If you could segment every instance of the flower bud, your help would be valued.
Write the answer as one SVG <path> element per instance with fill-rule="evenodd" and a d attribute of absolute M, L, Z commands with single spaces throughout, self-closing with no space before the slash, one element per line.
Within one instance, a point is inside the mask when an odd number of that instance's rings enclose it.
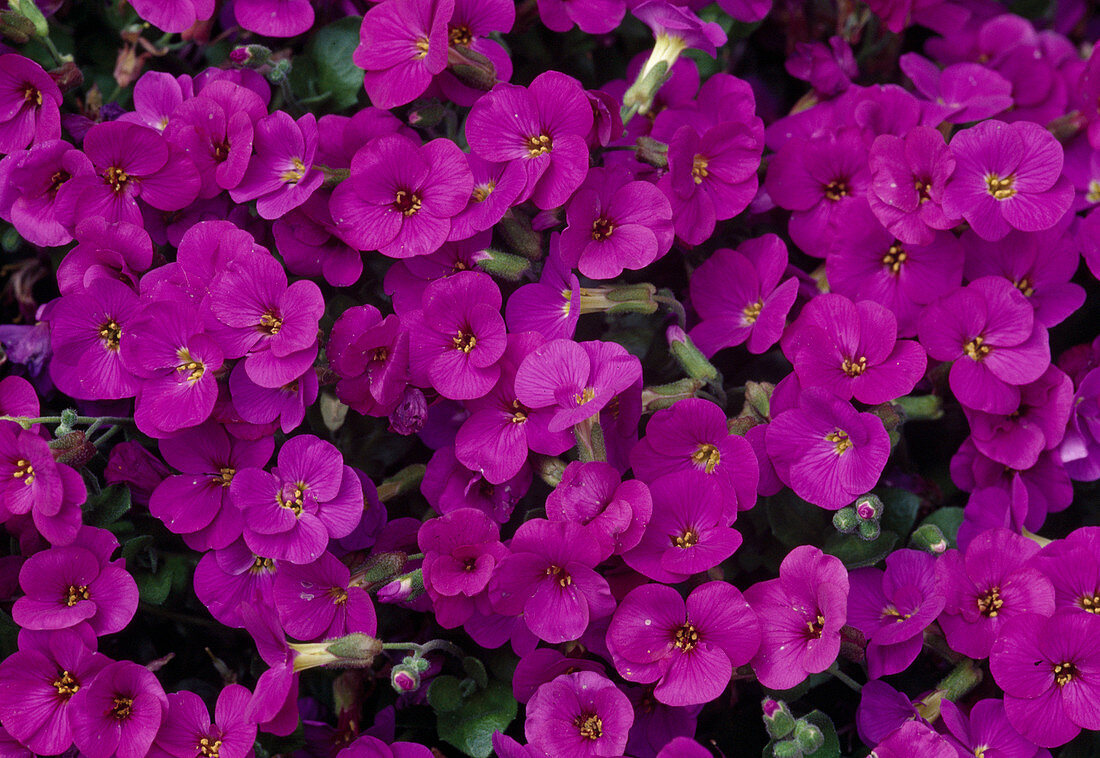
<path fill-rule="evenodd" d="M 405 574 L 380 588 L 376 594 L 377 601 L 381 603 L 396 603 L 410 601 L 414 599 L 424 592 L 423 574 L 421 569 L 416 569 L 415 571 Z"/>
<path fill-rule="evenodd" d="M 389 414 L 389 430 L 403 436 L 407 436 L 417 433 L 422 428 L 428 412 L 427 401 L 422 391 L 416 387 L 409 385 L 405 388 L 400 404 Z"/>
<path fill-rule="evenodd" d="M 851 506 L 847 506 L 835 512 L 832 521 L 835 528 L 840 532 L 844 534 L 849 534 L 855 532 L 861 522 L 855 508 Z"/>
<path fill-rule="evenodd" d="M 866 521 L 879 519 L 884 511 L 884 506 L 880 498 L 873 494 L 867 494 L 858 498 L 854 505 L 856 512 L 860 519 Z"/>
<path fill-rule="evenodd" d="M 858 528 L 858 533 L 861 539 L 868 541 L 874 541 L 881 535 L 881 524 L 877 521 L 870 520 L 868 521 L 860 521 Z"/>
<path fill-rule="evenodd" d="M 331 666 L 355 668 L 365 668 L 370 666 L 375 658 L 382 650 L 382 644 L 380 640 L 361 633 L 352 633 L 340 638 L 317 643 L 288 643 L 289 648 L 296 654 L 293 660 L 293 670 L 297 672 L 321 666 Z"/>
<path fill-rule="evenodd" d="M 638 161 L 645 163 L 660 169 L 666 169 L 668 165 L 667 155 L 668 151 L 668 145 L 655 139 L 645 136 L 637 138 L 637 148 L 635 155 Z"/>
<path fill-rule="evenodd" d="M 534 261 L 540 260 L 543 255 L 541 234 L 533 230 L 530 218 L 518 212 L 514 209 L 510 209 L 495 228 L 501 235 L 508 247 L 520 255 Z"/>
<path fill-rule="evenodd" d="M 760 422 L 766 422 L 770 416 L 770 399 L 775 387 L 772 383 L 750 381 L 745 382 L 745 398 L 740 417 L 751 418 Z"/>
<path fill-rule="evenodd" d="M 371 556 L 361 565 L 354 570 L 350 579 L 351 586 L 366 586 L 387 580 L 402 571 L 407 561 L 407 555 L 400 551 L 377 553 Z"/>
<path fill-rule="evenodd" d="M 795 741 L 789 740 L 774 743 L 772 747 L 773 756 L 776 758 L 802 758 L 803 752 Z"/>
<path fill-rule="evenodd" d="M 56 461 L 76 468 L 80 468 L 89 462 L 98 452 L 94 445 L 88 441 L 84 432 L 79 430 L 75 430 L 50 442 L 49 445 Z"/>
<path fill-rule="evenodd" d="M 762 702 L 763 718 L 767 732 L 772 739 L 782 739 L 791 733 L 795 727 L 795 720 L 784 701 L 765 697 Z"/>
<path fill-rule="evenodd" d="M 523 257 L 491 249 L 485 249 L 478 257 L 477 264 L 485 272 L 511 282 L 520 281 L 530 270 L 531 266 L 529 260 Z"/>
<path fill-rule="evenodd" d="M 403 663 L 394 666 L 391 671 L 391 685 L 398 694 L 403 694 L 413 692 L 419 689 L 421 681 L 420 672 L 413 667 Z"/>
<path fill-rule="evenodd" d="M 911 536 L 911 542 L 914 548 L 924 550 L 934 555 L 939 555 L 945 552 L 948 548 L 948 544 L 944 534 L 940 528 L 934 524 L 924 524 L 916 529 Z"/>
<path fill-rule="evenodd" d="M 492 89 L 498 81 L 495 66 L 489 58 L 468 47 L 451 45 L 448 49 L 447 69 L 457 77 L 464 85 L 487 92 Z"/>
<path fill-rule="evenodd" d="M 794 740 L 798 745 L 803 754 L 812 754 L 821 748 L 824 743 L 824 736 L 821 730 L 815 725 L 801 719 L 797 721 L 794 730 Z"/>
<path fill-rule="evenodd" d="M 49 36 L 49 30 L 47 22 L 43 14 L 33 0 L 8 0 L 9 11 L 4 11 L 6 21 L 8 13 L 12 19 L 18 18 L 22 27 L 29 28 L 29 35 L 43 38 Z"/>
<path fill-rule="evenodd" d="M 251 44 L 243 46 L 237 47 L 230 52 L 229 59 L 235 65 L 254 69 L 258 68 L 269 62 L 272 54 L 271 49 L 263 45 L 255 44 Z"/>
<path fill-rule="evenodd" d="M 63 94 L 82 85 L 84 81 L 83 74 L 73 61 L 67 61 L 60 66 L 47 72 L 58 86 L 60 90 Z"/>
<path fill-rule="evenodd" d="M 642 398 L 643 412 L 651 412 L 668 408 L 682 399 L 694 397 L 696 392 L 704 386 L 705 382 L 699 379 L 686 378 L 671 383 L 646 387 L 642 390 Z"/>
<path fill-rule="evenodd" d="M 446 113 L 444 106 L 437 100 L 432 99 L 418 106 L 409 111 L 406 118 L 408 124 L 414 128 L 423 129 L 429 129 L 434 127 L 442 121 Z"/>
<path fill-rule="evenodd" d="M 899 409 L 905 421 L 918 420 L 938 420 L 944 416 L 942 397 L 934 395 L 923 395 L 917 396 L 909 395 L 897 399 L 892 402 L 895 409 Z"/>
<path fill-rule="evenodd" d="M 673 357 L 689 377 L 709 382 L 718 377 L 718 371 L 694 344 L 685 331 L 680 326 L 672 325 L 665 331 L 670 351 Z"/>

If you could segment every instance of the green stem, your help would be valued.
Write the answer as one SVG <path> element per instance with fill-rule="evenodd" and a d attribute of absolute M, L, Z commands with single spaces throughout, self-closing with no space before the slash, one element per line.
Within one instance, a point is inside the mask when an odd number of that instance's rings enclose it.
<path fill-rule="evenodd" d="M 121 427 L 116 425 L 112 427 L 103 434 L 93 441 L 93 445 L 97 448 L 101 447 L 105 443 L 119 431 Z"/>
<path fill-rule="evenodd" d="M 66 56 L 60 53 L 52 40 L 47 35 L 39 38 L 40 40 L 47 49 L 59 67 L 72 60 L 72 56 Z"/>
<path fill-rule="evenodd" d="M 855 692 L 861 692 L 862 686 L 853 679 L 841 671 L 839 667 L 838 662 L 834 661 L 834 663 L 825 671 L 843 683 Z"/>
<path fill-rule="evenodd" d="M 460 659 L 466 656 L 464 651 L 456 645 L 446 640 L 439 639 L 435 639 L 423 644 L 410 642 L 382 643 L 382 650 L 390 650 L 394 651 L 405 650 L 412 650 L 418 657 L 422 657 L 431 652 L 437 650 L 448 653 Z"/>
<path fill-rule="evenodd" d="M 26 429 L 32 425 L 41 423 L 50 424 L 60 424 L 64 419 L 60 416 L 41 416 L 35 417 L 13 416 L 0 416 L 0 421 L 13 421 Z M 101 417 L 85 416 L 76 416 L 71 423 L 84 424 L 94 424 L 98 425 L 107 424 L 115 425 L 134 422 L 133 417 L 121 417 L 105 416 Z"/>

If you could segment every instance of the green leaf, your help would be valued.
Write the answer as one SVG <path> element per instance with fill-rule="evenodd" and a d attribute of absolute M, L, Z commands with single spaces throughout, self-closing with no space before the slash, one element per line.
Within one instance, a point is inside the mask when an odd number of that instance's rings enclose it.
<path fill-rule="evenodd" d="M 883 530 L 878 538 L 872 541 L 866 541 L 855 535 L 849 535 L 835 534 L 827 540 L 822 550 L 826 553 L 836 556 L 850 569 L 873 565 L 883 559 L 893 548 L 899 539 L 893 531 Z"/>
<path fill-rule="evenodd" d="M 949 548 L 957 548 L 957 537 L 959 528 L 963 520 L 963 509 L 959 507 L 945 507 L 932 512 L 920 524 L 933 524 L 940 528 L 948 542 Z"/>
<path fill-rule="evenodd" d="M 134 571 L 133 575 L 139 591 L 139 596 L 142 601 L 155 605 L 162 605 L 170 594 L 172 579 L 170 572 L 163 570 L 155 574 L 145 571 Z"/>
<path fill-rule="evenodd" d="M 516 716 L 518 707 L 510 688 L 506 684 L 493 680 L 487 688 L 476 693 L 458 710 L 440 715 L 438 721 L 438 733 L 441 738 L 472 758 L 488 758 L 492 752 L 492 733 L 499 731 L 503 732 Z"/>
<path fill-rule="evenodd" d="M 151 535 L 143 534 L 128 540 L 122 544 L 121 553 L 121 557 L 127 559 L 131 558 L 137 555 L 153 544 L 155 538 Z"/>
<path fill-rule="evenodd" d="M 83 508 L 85 514 L 84 523 L 104 529 L 116 521 L 131 509 L 131 498 L 130 491 L 121 484 L 113 484 L 95 495 L 90 495 Z"/>
<path fill-rule="evenodd" d="M 445 675 L 434 678 L 428 689 L 427 698 L 429 705 L 440 715 L 458 710 L 462 705 L 464 700 L 460 681 L 455 676 Z"/>
<path fill-rule="evenodd" d="M 803 717 L 807 721 L 820 729 L 825 739 L 821 747 L 811 754 L 804 754 L 813 758 L 840 758 L 841 754 L 838 736 L 830 718 L 818 709 Z M 774 754 L 773 747 L 776 741 L 772 739 L 762 751 L 762 758 L 773 758 Z"/>
<path fill-rule="evenodd" d="M 830 528 L 831 514 L 827 511 L 803 500 L 786 488 L 776 496 L 766 498 L 766 509 L 768 521 L 773 535 L 781 542 L 789 547 L 807 544 L 819 544 L 822 536 Z"/>
<path fill-rule="evenodd" d="M 359 43 L 359 31 L 362 21 L 360 17 L 353 16 L 341 19 L 318 30 L 314 33 L 307 47 L 307 54 L 316 67 L 316 81 L 319 93 L 330 93 L 334 108 L 341 110 L 354 105 L 363 86 L 363 71 L 354 64 L 352 56 Z"/>
<path fill-rule="evenodd" d="M 463 667 L 468 676 L 476 682 L 479 688 L 484 688 L 488 686 L 488 678 L 485 665 L 477 657 L 468 656 L 462 659 Z"/>
<path fill-rule="evenodd" d="M 876 491 L 884 505 L 884 511 L 881 521 L 882 528 L 893 532 L 899 535 L 908 535 L 912 529 L 920 506 L 920 498 L 910 491 L 898 488 L 885 488 Z"/>

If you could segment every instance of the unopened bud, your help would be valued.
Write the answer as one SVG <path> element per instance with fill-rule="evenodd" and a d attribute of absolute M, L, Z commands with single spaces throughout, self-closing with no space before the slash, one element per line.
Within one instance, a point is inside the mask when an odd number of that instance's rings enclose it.
<path fill-rule="evenodd" d="M 401 401 L 388 417 L 389 425 L 389 430 L 403 436 L 408 436 L 419 432 L 425 421 L 428 410 L 428 404 L 422 391 L 418 388 L 411 385 L 406 385 Z"/>
<path fill-rule="evenodd" d="M 718 372 L 702 352 L 696 347 L 691 339 L 683 329 L 675 324 L 666 329 L 666 337 L 670 351 L 673 357 L 689 377 L 709 382 L 717 378 Z"/>
<path fill-rule="evenodd" d="M 787 736 L 795 729 L 795 719 L 783 701 L 765 697 L 762 702 L 763 718 L 767 732 L 771 738 L 778 740 Z"/>
<path fill-rule="evenodd" d="M 407 123 L 415 128 L 422 129 L 429 129 L 434 127 L 442 121 L 446 113 L 444 106 L 437 100 L 431 100 L 413 108 L 407 115 Z"/>
<path fill-rule="evenodd" d="M 668 145 L 650 137 L 642 136 L 637 139 L 637 148 L 635 155 L 637 160 L 660 169 L 664 169 L 668 167 L 668 161 L 667 157 L 668 149 Z"/>
<path fill-rule="evenodd" d="M 73 61 L 67 61 L 59 67 L 48 72 L 63 94 L 82 85 L 84 81 L 83 74 Z"/>
<path fill-rule="evenodd" d="M 77 468 L 86 465 L 98 452 L 94 444 L 87 440 L 85 433 L 80 430 L 75 430 L 63 436 L 51 441 L 49 445 L 56 461 Z"/>
<path fill-rule="evenodd" d="M 383 603 L 396 603 L 410 601 L 416 598 L 424 592 L 423 574 L 421 568 L 405 574 L 380 588 L 376 594 L 377 601 Z"/>
<path fill-rule="evenodd" d="M 542 236 L 532 228 L 530 218 L 518 212 L 514 209 L 510 209 L 504 216 L 495 228 L 501 235 L 508 247 L 520 255 L 534 261 L 540 260 L 543 254 L 542 247 Z"/>
<path fill-rule="evenodd" d="M 774 743 L 772 747 L 772 751 L 775 758 L 802 758 L 803 753 L 797 742 L 790 740 L 783 741 Z"/>
<path fill-rule="evenodd" d="M 8 0 L 9 11 L 5 12 L 24 20 L 30 30 L 29 35 L 43 38 L 49 36 L 49 30 L 47 22 L 43 14 L 33 0 Z"/>
<path fill-rule="evenodd" d="M 17 44 L 25 44 L 34 36 L 35 32 L 33 23 L 23 16 L 14 11 L 6 10 L 0 10 L 0 35 Z"/>
<path fill-rule="evenodd" d="M 384 480 L 377 488 L 377 495 L 379 500 L 384 503 L 394 499 L 406 493 L 416 490 L 423 479 L 426 469 L 425 464 L 410 464 Z"/>
<path fill-rule="evenodd" d="M 907 395 L 893 401 L 892 405 L 901 411 L 904 420 L 920 421 L 925 420 L 939 420 L 944 414 L 942 398 L 936 395 Z"/>
<path fill-rule="evenodd" d="M 399 694 L 403 694 L 416 691 L 420 687 L 421 681 L 420 672 L 413 667 L 403 663 L 394 666 L 391 671 L 391 687 Z"/>
<path fill-rule="evenodd" d="M 855 509 L 851 506 L 847 506 L 836 511 L 832 519 L 832 523 L 837 530 L 844 534 L 850 534 L 856 531 L 861 521 Z"/>
<path fill-rule="evenodd" d="M 876 520 L 870 520 L 868 521 L 860 521 L 858 528 L 858 533 L 861 539 L 865 541 L 874 541 L 881 535 L 881 524 Z"/>
<path fill-rule="evenodd" d="M 230 61 L 236 65 L 253 69 L 258 68 L 269 62 L 272 54 L 271 49 L 265 46 L 257 44 L 249 44 L 251 45 L 241 46 L 236 48 L 231 51 L 229 57 Z"/>
<path fill-rule="evenodd" d="M 824 736 L 821 730 L 815 725 L 804 720 L 800 719 L 796 724 L 794 730 L 794 740 L 798 745 L 803 754 L 812 754 L 821 748 L 824 743 Z"/>
<path fill-rule="evenodd" d="M 700 379 L 686 378 L 671 383 L 646 387 L 642 390 L 642 400 L 643 412 L 650 412 L 668 408 L 683 399 L 695 397 L 696 392 L 704 386 L 705 382 Z"/>
<path fill-rule="evenodd" d="M 485 249 L 478 257 L 477 264 L 485 272 L 508 281 L 514 282 L 519 281 L 530 271 L 531 265 L 530 260 L 524 257 L 490 249 Z"/>
<path fill-rule="evenodd" d="M 296 654 L 293 661 L 293 671 L 298 672 L 314 667 L 329 666 L 362 668 L 369 667 L 375 658 L 382 650 L 382 644 L 380 640 L 361 633 L 353 633 L 339 638 L 317 643 L 287 643 Z"/>
<path fill-rule="evenodd" d="M 267 80 L 273 84 L 279 84 L 285 80 L 289 75 L 293 65 L 289 59 L 282 59 L 272 64 L 270 69 L 266 74 Z"/>
<path fill-rule="evenodd" d="M 491 60 L 485 56 L 468 47 L 453 45 L 448 48 L 447 67 L 464 85 L 487 92 L 492 89 L 498 81 L 495 67 Z"/>
<path fill-rule="evenodd" d="M 407 562 L 407 557 L 405 553 L 398 551 L 374 554 L 353 572 L 350 581 L 352 586 L 366 586 L 387 580 L 402 570 Z"/>
<path fill-rule="evenodd" d="M 884 506 L 880 498 L 874 494 L 870 493 L 861 496 L 857 499 L 854 505 L 856 512 L 860 519 L 865 521 L 872 520 L 878 520 L 882 515 L 884 511 Z"/>
<path fill-rule="evenodd" d="M 945 536 L 940 528 L 934 524 L 923 524 L 915 530 L 911 536 L 911 542 L 914 548 L 926 551 L 934 555 L 939 555 L 945 552 L 949 546 Z"/>
<path fill-rule="evenodd" d="M 740 416 L 752 418 L 761 422 L 767 421 L 770 416 L 770 400 L 776 386 L 766 382 L 750 381 L 746 381 L 744 404 Z"/>

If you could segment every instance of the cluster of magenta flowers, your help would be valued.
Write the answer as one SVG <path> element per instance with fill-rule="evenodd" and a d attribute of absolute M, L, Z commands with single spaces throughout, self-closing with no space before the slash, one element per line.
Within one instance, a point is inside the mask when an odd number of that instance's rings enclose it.
<path fill-rule="evenodd" d="M 278 754 L 355 758 L 588 758 L 702 758 L 743 749 L 728 724 L 751 721 L 768 756 L 1039 757 L 1100 730 L 1100 531 L 1093 511 L 1100 474 L 1100 340 L 1095 327 L 1100 251 L 1100 16 L 1084 2 L 1059 2 L 1031 21 L 990 0 L 869 0 L 812 12 L 767 0 L 435 0 L 129 0 L 113 97 L 50 40 L 76 12 L 60 3 L 16 1 L 0 22 L 0 243 L 34 261 L 50 295 L 23 280 L 11 286 L 23 323 L 0 326 L 0 580 L 0 756 L 232 758 Z M 790 29 L 783 85 L 751 72 L 753 34 Z M 546 70 L 531 40 L 584 46 L 589 73 Z M 636 42 L 614 78 L 602 76 L 593 47 L 614 48 L 617 29 Z M 355 79 L 351 100 L 294 88 L 337 83 L 342 71 Z M 194 647 L 209 670 L 173 673 L 172 656 Z"/>

